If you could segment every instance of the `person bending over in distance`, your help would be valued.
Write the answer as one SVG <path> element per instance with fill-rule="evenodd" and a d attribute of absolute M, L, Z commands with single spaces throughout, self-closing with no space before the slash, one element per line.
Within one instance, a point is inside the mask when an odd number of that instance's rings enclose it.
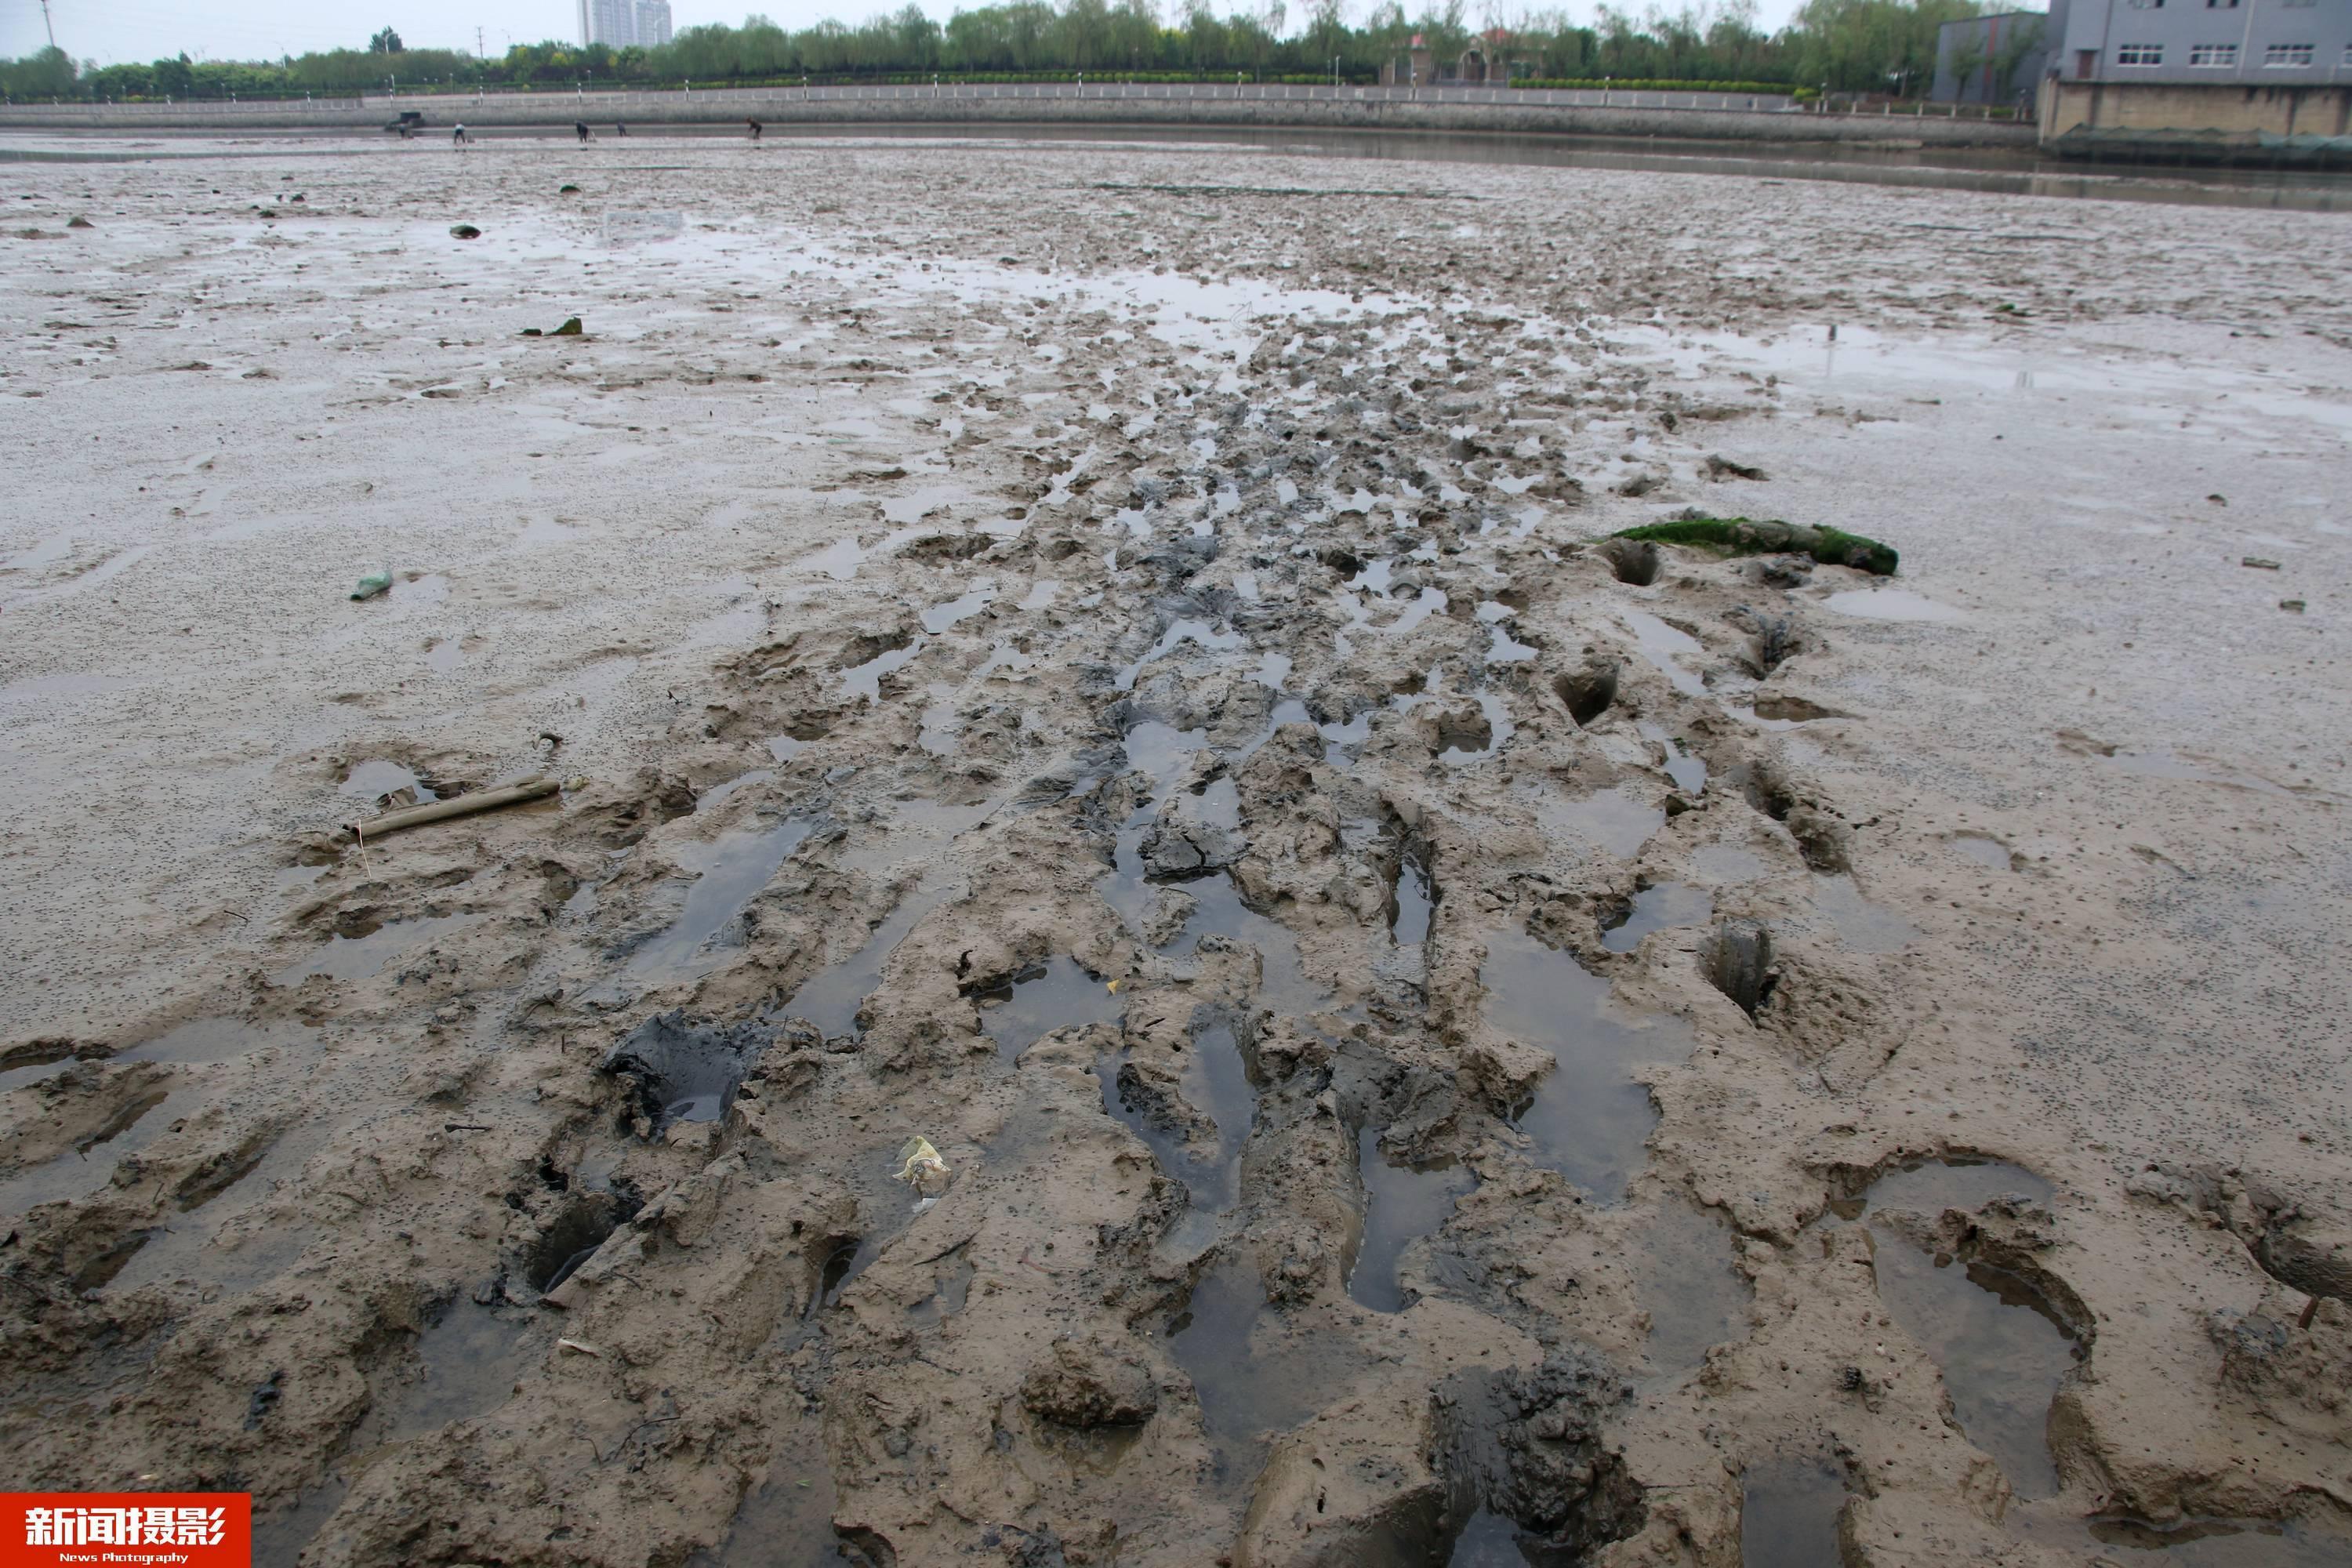
<path fill-rule="evenodd" d="M 763 130 L 762 123 L 755 119 L 748 119 L 749 137 L 755 143 L 761 142 Z"/>
<path fill-rule="evenodd" d="M 575 132 L 578 141 L 582 144 L 587 143 L 591 139 L 592 133 L 584 122 L 575 121 Z"/>
<path fill-rule="evenodd" d="M 453 147 L 459 152 L 466 151 L 468 145 L 467 131 L 460 121 L 453 128 Z"/>

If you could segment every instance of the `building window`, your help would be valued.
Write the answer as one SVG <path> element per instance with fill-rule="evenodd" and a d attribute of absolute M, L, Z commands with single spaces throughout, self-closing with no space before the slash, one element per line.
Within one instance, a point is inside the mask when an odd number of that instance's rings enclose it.
<path fill-rule="evenodd" d="M 2128 0 L 2129 5 L 2136 9 L 2144 9 L 2163 8 L 2164 0 Z"/>
<path fill-rule="evenodd" d="M 2267 68 L 2307 68 L 2315 64 L 2315 46 L 2308 44 L 2269 45 L 2265 50 L 2263 64 Z"/>
<path fill-rule="evenodd" d="M 2163 47 L 2158 44 L 2126 44 L 2117 47 L 2116 65 L 2126 67 L 2153 67 L 2162 65 Z"/>
<path fill-rule="evenodd" d="M 2241 0 L 2206 0 L 2207 8 L 2238 8 Z"/>
<path fill-rule="evenodd" d="M 2239 50 L 2236 45 L 2194 45 L 2191 48 L 2189 63 L 2192 68 L 2232 68 L 2237 64 Z"/>
<path fill-rule="evenodd" d="M 2311 8 L 2316 5 L 2316 0 L 2281 0 L 2283 8 Z"/>

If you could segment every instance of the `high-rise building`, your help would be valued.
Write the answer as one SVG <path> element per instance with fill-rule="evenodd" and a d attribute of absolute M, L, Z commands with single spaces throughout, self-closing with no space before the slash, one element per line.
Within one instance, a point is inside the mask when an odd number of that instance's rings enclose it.
<path fill-rule="evenodd" d="M 641 46 L 651 47 L 668 44 L 672 38 L 671 7 L 667 0 L 635 0 L 635 41 Z"/>
<path fill-rule="evenodd" d="M 602 43 L 617 49 L 638 41 L 634 0 L 579 0 L 579 16 L 583 44 Z"/>

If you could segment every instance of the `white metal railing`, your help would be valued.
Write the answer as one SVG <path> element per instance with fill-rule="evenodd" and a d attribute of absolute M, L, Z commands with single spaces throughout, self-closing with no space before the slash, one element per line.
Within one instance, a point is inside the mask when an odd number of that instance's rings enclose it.
<path fill-rule="evenodd" d="M 658 89 L 561 89 L 480 94 L 392 92 L 351 99 L 194 100 L 173 104 L 13 104 L 8 110 L 32 110 L 38 116 L 136 114 L 175 109 L 247 114 L 376 110 L 391 114 L 405 109 L 442 110 L 572 108 L 579 118 L 657 120 L 663 109 L 725 103 L 751 109 L 795 103 L 917 102 L 930 100 L 1111 100 L 1471 104 L 1504 106 L 1780 112 L 1794 106 L 1789 95 L 1585 89 L 1515 89 L 1499 86 L 1437 85 L 1374 87 L 1235 82 L 961 83 Z"/>

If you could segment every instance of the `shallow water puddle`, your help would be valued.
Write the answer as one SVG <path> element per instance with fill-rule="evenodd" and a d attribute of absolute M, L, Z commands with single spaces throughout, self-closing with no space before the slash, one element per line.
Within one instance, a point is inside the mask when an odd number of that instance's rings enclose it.
<path fill-rule="evenodd" d="M 1833 612 L 1855 617 L 1907 622 L 1955 622 L 1966 619 L 1965 612 L 1908 590 L 1892 587 L 1844 590 L 1830 594 L 1822 603 Z"/>
<path fill-rule="evenodd" d="M 1244 1259 L 1220 1257 L 1195 1285 L 1183 1310 L 1170 1324 L 1170 1352 L 1193 1383 L 1215 1458 L 1215 1480 L 1226 1488 L 1251 1479 L 1263 1463 L 1265 1438 L 1292 1428 L 1344 1395 L 1348 1383 L 1366 1365 L 1360 1353 L 1342 1333 L 1297 1331 L 1265 1302 L 1257 1275 Z"/>
<path fill-rule="evenodd" d="M 682 869 L 698 873 L 676 921 L 636 949 L 624 970 L 623 979 L 642 984 L 668 984 L 695 979 L 719 966 L 734 942 L 719 941 L 811 832 L 813 823 L 789 817 L 772 826 L 722 834 L 711 841 L 682 844 L 673 856 Z"/>
<path fill-rule="evenodd" d="M 1358 1163 L 1365 1204 L 1362 1236 L 1346 1283 L 1349 1298 L 1372 1310 L 1387 1313 L 1402 1311 L 1406 1304 L 1399 1270 L 1402 1252 L 1412 1242 L 1438 1230 L 1453 1212 L 1456 1201 L 1476 1186 L 1475 1175 L 1449 1160 L 1423 1165 L 1394 1161 L 1380 1151 L 1378 1131 L 1368 1129 L 1360 1136 Z"/>
<path fill-rule="evenodd" d="M 2011 869 L 2011 850 L 1997 840 L 1984 836 L 1962 834 L 1954 836 L 1948 841 L 1955 850 L 1973 861 L 1996 870 L 2008 871 Z"/>
<path fill-rule="evenodd" d="M 878 985 L 881 973 L 893 951 L 919 921 L 947 900 L 957 886 L 949 875 L 936 868 L 926 875 L 853 955 L 812 977 L 782 1009 L 783 1016 L 802 1017 L 815 1025 L 828 1038 L 858 1032 L 857 1014 Z"/>
<path fill-rule="evenodd" d="M 1229 874 L 1221 870 L 1186 878 L 1150 877 L 1142 856 L 1142 843 L 1175 791 L 1186 757 L 1205 748 L 1203 730 L 1180 731 L 1153 721 L 1129 730 L 1123 742 L 1130 768 L 1155 780 L 1150 796 L 1124 821 L 1114 838 L 1113 868 L 1097 879 L 1097 893 L 1139 937 L 1159 889 L 1180 889 L 1194 905 L 1180 931 L 1164 947 L 1194 952 L 1202 935 L 1218 935 L 1256 950 L 1263 963 L 1259 997 L 1265 1005 L 1304 1016 L 1326 994 L 1306 977 L 1296 937 L 1287 927 L 1246 907 Z M 1230 779 L 1220 779 L 1202 793 L 1200 805 L 1190 813 L 1193 819 L 1230 826 L 1238 816 L 1238 798 Z"/>
<path fill-rule="evenodd" d="M 2078 1347 L 2037 1293 L 2018 1277 L 1989 1265 L 1930 1254 L 1884 1221 L 1873 1221 L 1868 1230 L 1878 1290 L 1895 1323 L 1937 1362 L 1964 1435 L 1994 1459 L 2021 1498 L 2054 1496 L 2059 1485 L 2046 1440 L 2047 1414 L 2062 1380 L 2077 1360 Z M 1880 1176 L 1863 1199 L 1840 1202 L 1832 1210 L 1840 1219 L 1863 1219 L 1872 1209 L 1913 1212 L 1932 1221 L 1948 1208 L 1973 1211 L 1996 1197 L 2016 1194 L 2040 1203 L 2053 1195 L 2048 1181 L 2007 1163 L 1962 1161 L 1915 1163 Z"/>
<path fill-rule="evenodd" d="M 1574 1560 L 1560 1549 L 1548 1546 L 1527 1535 L 1509 1517 L 1494 1512 L 1482 1505 L 1468 1518 L 1447 1559 L 1447 1568 L 1569 1568 Z"/>
<path fill-rule="evenodd" d="M 1705 654 L 1704 647 L 1696 638 L 1646 612 L 1626 609 L 1619 611 L 1620 616 L 1634 634 L 1638 654 L 1666 677 L 1675 690 L 1685 695 L 1703 696 L 1707 691 L 1703 679 L 1679 663 L 1681 656 Z"/>
<path fill-rule="evenodd" d="M 2032 1171 L 2005 1162 L 1958 1157 L 1946 1160 L 1920 1160 L 1897 1166 L 1878 1176 L 1863 1197 L 1832 1203 L 1832 1211 L 1843 1219 L 1860 1220 L 1873 1208 L 1911 1211 L 1934 1218 L 1951 1207 L 1972 1213 L 1998 1196 L 2019 1195 L 2045 1204 L 2054 1193 L 2051 1183 Z"/>
<path fill-rule="evenodd" d="M 480 916 L 457 915 L 386 922 L 358 937 L 333 936 L 305 958 L 271 975 L 273 984 L 294 985 L 313 975 L 341 981 L 374 977 L 399 957 L 433 939 L 478 924 Z"/>
<path fill-rule="evenodd" d="M 1486 646 L 1486 662 L 1494 666 L 1514 666 L 1536 656 L 1536 649 L 1512 637 L 1507 623 L 1515 612 L 1497 599 L 1478 599 L 1477 618 L 1486 623 L 1490 642 Z"/>
<path fill-rule="evenodd" d="M 1849 874 L 1826 875 L 1813 874 L 1811 900 L 1815 908 L 1829 916 L 1843 944 L 1862 954 L 1880 954 L 1898 952 L 1921 936 L 1920 930 L 1892 911 L 1864 898 Z"/>
<path fill-rule="evenodd" d="M 530 1319 L 482 1308 L 462 1297 L 420 1333 L 415 1346 L 413 1376 L 385 1399 L 387 1421 L 383 1437 L 388 1441 L 435 1431 L 494 1409 L 506 1401 L 517 1381 L 545 1356 L 544 1337 Z"/>
<path fill-rule="evenodd" d="M 1633 952 L 1644 936 L 1657 931 L 1702 924 L 1713 915 L 1713 898 L 1710 890 L 1680 883 L 1666 883 L 1638 890 L 1628 913 L 1603 922 L 1602 946 L 1611 952 Z"/>
<path fill-rule="evenodd" d="M 382 759 L 373 759 L 354 764 L 338 787 L 338 794 L 373 802 L 404 790 L 411 791 L 417 805 L 439 799 L 437 794 L 416 773 L 403 764 Z"/>
<path fill-rule="evenodd" d="M 1611 983 L 1584 970 L 1572 957 L 1542 945 L 1522 931 L 1491 934 L 1479 978 L 1486 992 L 1482 1006 L 1486 1023 L 1510 1039 L 1552 1053 L 1558 1065 L 1540 1080 L 1515 1124 L 1530 1140 L 1528 1157 L 1537 1164 L 1557 1171 L 1603 1203 L 1619 1202 L 1645 1156 L 1646 1139 L 1658 1119 L 1647 1089 L 1630 1075 L 1639 1063 L 1682 1060 L 1692 1047 L 1688 1036 L 1670 1022 L 1643 1027 L 1622 1020 L 1610 997 Z"/>
<path fill-rule="evenodd" d="M 1617 786 L 1572 801 L 1558 800 L 1549 789 L 1524 790 L 1521 795 L 1537 803 L 1537 814 L 1549 834 L 1576 837 L 1614 857 L 1626 859 L 1637 854 L 1649 838 L 1666 821 L 1664 808 L 1647 804 L 1631 786 Z"/>
<path fill-rule="evenodd" d="M 733 794 L 744 787 L 772 782 L 775 775 L 772 769 L 755 769 L 735 776 L 712 786 L 695 798 L 694 811 L 698 814 L 712 810 Z"/>
<path fill-rule="evenodd" d="M 918 637 L 903 647 L 887 650 L 863 663 L 841 671 L 841 690 L 845 695 L 857 697 L 868 703 L 879 702 L 881 680 L 918 658 L 925 646 L 924 640 Z"/>
<path fill-rule="evenodd" d="M 141 1152 L 168 1131 L 175 1117 L 161 1113 L 169 1093 L 160 1087 L 121 1107 L 96 1140 L 0 1180 L 0 1214 L 21 1214 L 46 1204 L 86 1198 L 109 1184 L 119 1163 Z"/>
<path fill-rule="evenodd" d="M 994 599 L 995 592 L 992 584 L 982 584 L 953 600 L 930 606 L 922 613 L 920 620 L 925 631 L 932 635 L 942 635 L 961 621 L 976 614 Z"/>
<path fill-rule="evenodd" d="M 2045 1435 L 2050 1406 L 2063 1377 L 2076 1364 L 2076 1347 L 2037 1294 L 2016 1277 L 1984 1264 L 1931 1257 L 1903 1237 L 1872 1226 L 1873 1258 L 1880 1295 L 1898 1326 L 1929 1352 L 1942 1371 L 1960 1426 L 1970 1441 L 1993 1458 L 2020 1497 L 2053 1497 L 2059 1486 Z"/>
<path fill-rule="evenodd" d="M 1188 641 L 1213 651 L 1230 651 L 1244 646 L 1244 640 L 1238 633 L 1216 630 L 1206 622 L 1195 619 L 1179 619 L 1167 628 L 1150 651 L 1135 663 L 1121 669 L 1118 674 L 1117 686 L 1121 692 L 1132 690 L 1143 668 Z"/>
<path fill-rule="evenodd" d="M 1745 1313 L 1752 1294 L 1738 1271 L 1730 1227 L 1715 1214 L 1669 1197 L 1660 1211 L 1642 1226 L 1631 1260 L 1639 1297 L 1652 1322 L 1644 1352 L 1659 1373 L 1675 1378 L 1702 1363 L 1709 1348 L 1746 1337 Z"/>
<path fill-rule="evenodd" d="M 2031 1509 L 2013 1510 L 2011 1516 L 2024 1539 L 2056 1552 L 2095 1553 L 2098 1564 L 2146 1563 L 2147 1568 L 2341 1568 L 2352 1560 L 2352 1538 L 2309 1522 L 2196 1518 L 2165 1529 L 2124 1518 L 2084 1519 L 2065 1514 L 2048 1515 Z"/>
<path fill-rule="evenodd" d="M 836 1568 L 870 1559 L 851 1557 L 835 1534 L 832 1521 L 836 1500 L 832 1468 L 814 1417 L 806 1417 L 787 1427 L 765 1477 L 744 1495 L 724 1540 L 715 1550 L 695 1552 L 687 1559 L 688 1568 Z"/>
<path fill-rule="evenodd" d="M 1425 942 L 1429 934 L 1433 910 L 1433 883 L 1423 851 L 1409 845 L 1401 856 L 1393 892 L 1394 905 L 1391 921 L 1391 940 L 1400 946 Z"/>
<path fill-rule="evenodd" d="M 1819 1458 L 1776 1458 L 1748 1466 L 1745 1473 L 1740 1521 L 1742 1568 L 1820 1568 L 1839 1562 L 1838 1522 L 1849 1494 L 1838 1469 Z"/>
<path fill-rule="evenodd" d="M 1213 1122 L 1213 1141 L 1202 1142 L 1188 1136 L 1188 1129 L 1156 1113 L 1156 1107 L 1121 1083 L 1124 1054 L 1107 1054 L 1096 1067 L 1106 1109 L 1148 1145 L 1164 1172 L 1186 1186 L 1190 1213 L 1171 1237 L 1171 1245 L 1186 1252 L 1204 1245 L 1214 1237 L 1217 1216 L 1232 1211 L 1240 1199 L 1240 1162 L 1255 1119 L 1256 1101 L 1233 1027 L 1217 1022 L 1193 1028 L 1180 1087 L 1182 1100 Z"/>
<path fill-rule="evenodd" d="M 1689 752 L 1678 739 L 1670 735 L 1663 726 L 1644 721 L 1638 727 L 1642 736 L 1663 748 L 1664 759 L 1662 767 L 1675 786 L 1688 795 L 1696 795 L 1704 792 L 1708 769 L 1705 761 Z"/>
<path fill-rule="evenodd" d="M 983 1029 L 998 1046 L 1001 1058 L 1010 1064 L 1043 1036 L 1066 1027 L 1118 1023 L 1125 1007 L 1105 982 L 1091 975 L 1071 957 L 1056 953 L 1043 963 L 1024 968 L 1002 984 L 975 993 Z"/>

